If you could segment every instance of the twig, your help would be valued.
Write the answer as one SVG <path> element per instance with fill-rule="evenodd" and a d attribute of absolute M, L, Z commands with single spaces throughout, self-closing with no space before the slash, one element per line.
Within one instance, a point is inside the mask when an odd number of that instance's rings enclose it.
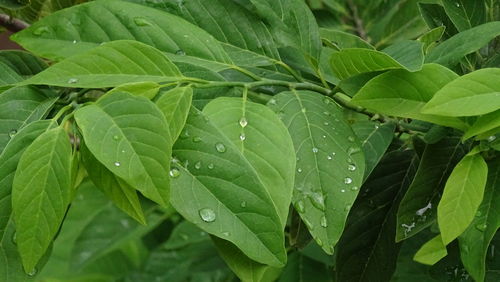
<path fill-rule="evenodd" d="M 352 0 L 348 0 L 348 3 L 349 7 L 353 14 L 353 19 L 356 29 L 356 31 L 361 38 L 366 41 L 368 40 L 367 34 L 363 26 L 363 22 L 359 15 L 357 7 L 353 2 Z"/>
<path fill-rule="evenodd" d="M 19 19 L 17 19 L 13 18 L 8 15 L 4 14 L 0 14 L 0 26 L 4 27 L 8 30 L 15 33 L 16 32 L 20 31 L 29 27 L 29 24 Z"/>

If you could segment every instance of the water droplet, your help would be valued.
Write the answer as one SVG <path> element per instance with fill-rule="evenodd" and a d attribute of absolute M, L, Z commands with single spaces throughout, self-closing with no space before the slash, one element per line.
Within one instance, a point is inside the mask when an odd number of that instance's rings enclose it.
<path fill-rule="evenodd" d="M 350 205 L 346 205 L 344 209 L 346 211 L 350 211 L 350 210 L 352 206 Z"/>
<path fill-rule="evenodd" d="M 113 164 L 117 167 L 121 166 L 121 163 L 120 162 L 116 162 Z"/>
<path fill-rule="evenodd" d="M 185 56 L 186 54 L 184 50 L 180 49 L 176 51 L 175 54 L 181 56 Z"/>
<path fill-rule="evenodd" d="M 355 186 L 351 187 L 351 190 L 354 191 L 358 191 L 359 189 L 359 187 L 358 186 Z"/>
<path fill-rule="evenodd" d="M 201 162 L 202 161 L 198 161 L 199 162 L 196 162 L 194 167 L 196 168 L 194 169 L 200 169 L 202 165 Z"/>
<path fill-rule="evenodd" d="M 135 17 L 134 19 L 134 23 L 138 26 L 150 26 L 152 25 L 151 22 L 150 23 L 147 19 L 140 17 Z"/>
<path fill-rule="evenodd" d="M 332 156 L 328 155 L 327 158 L 328 160 L 332 160 L 334 158 Z"/>
<path fill-rule="evenodd" d="M 244 208 L 247 206 L 247 202 L 246 201 L 242 201 L 240 205 L 243 209 Z"/>
<path fill-rule="evenodd" d="M 298 200 L 295 204 L 295 206 L 294 204 L 296 210 L 300 213 L 304 213 L 305 211 L 305 206 L 303 201 L 302 200 Z"/>
<path fill-rule="evenodd" d="M 323 215 L 320 220 L 320 225 L 325 228 L 328 226 L 327 220 L 325 216 Z"/>
<path fill-rule="evenodd" d="M 412 222 L 410 225 L 406 224 L 404 224 L 404 223 L 400 225 L 404 228 L 405 228 L 404 232 L 406 236 L 409 232 L 413 231 L 412 230 L 415 226 L 415 222 Z"/>
<path fill-rule="evenodd" d="M 304 108 L 302 108 L 301 111 L 302 113 L 306 113 L 306 109 Z"/>
<path fill-rule="evenodd" d="M 26 273 L 29 277 L 34 277 L 37 273 L 38 272 L 37 268 L 33 268 L 32 270 Z"/>
<path fill-rule="evenodd" d="M 239 137 L 240 140 L 243 141 L 246 139 L 246 135 L 243 133 L 241 133 Z"/>
<path fill-rule="evenodd" d="M 355 171 L 356 170 L 356 166 L 352 164 L 349 164 L 348 166 L 348 170 L 351 171 Z"/>
<path fill-rule="evenodd" d="M 490 142 L 492 142 L 496 140 L 496 136 L 492 135 L 493 136 L 490 136 L 486 139 Z"/>
<path fill-rule="evenodd" d="M 347 152 L 349 156 L 357 153 L 360 152 L 360 148 L 355 148 L 351 147 L 347 150 L 349 151 Z"/>
<path fill-rule="evenodd" d="M 326 139 L 328 137 L 325 135 L 323 135 L 322 138 Z"/>
<path fill-rule="evenodd" d="M 188 129 L 184 130 L 180 136 L 181 139 L 185 139 L 189 137 L 190 135 L 188 130 L 186 130 Z"/>
<path fill-rule="evenodd" d="M 484 232 L 486 230 L 487 226 L 487 224 L 485 223 L 481 223 L 483 224 L 478 224 L 474 227 L 477 227 L 475 228 L 482 232 Z"/>
<path fill-rule="evenodd" d="M 216 143 L 215 146 L 216 150 L 220 153 L 222 153 L 226 152 L 226 148 L 224 144 L 220 143 Z"/>
<path fill-rule="evenodd" d="M 44 32 L 45 33 L 49 31 L 49 28 L 45 26 L 43 26 L 36 28 L 33 32 L 33 34 L 37 36 L 41 36 Z"/>
<path fill-rule="evenodd" d="M 176 178 L 180 176 L 180 173 L 179 169 L 175 168 L 173 168 L 169 171 L 169 175 L 173 178 Z"/>
<path fill-rule="evenodd" d="M 76 78 L 70 78 L 67 82 L 67 83 L 72 84 L 74 84 L 78 82 L 78 79 Z"/>
<path fill-rule="evenodd" d="M 323 124 L 326 126 L 330 125 L 329 124 L 329 123 L 325 121 Z"/>
<path fill-rule="evenodd" d="M 15 231 L 12 236 L 11 240 L 14 245 L 17 245 L 17 234 Z"/>
<path fill-rule="evenodd" d="M 202 139 L 200 138 L 202 137 L 196 136 L 195 137 L 194 136 L 192 140 L 194 143 L 198 143 L 201 142 Z"/>
<path fill-rule="evenodd" d="M 354 136 L 348 136 L 347 140 L 348 138 L 348 141 L 353 142 L 355 142 L 355 140 Z"/>
<path fill-rule="evenodd" d="M 318 153 L 319 151 L 319 149 L 315 147 L 313 147 L 312 150 L 313 153 Z"/>
<path fill-rule="evenodd" d="M 374 127 L 375 129 L 379 129 L 379 125 L 377 124 L 375 124 Z"/>
<path fill-rule="evenodd" d="M 277 104 L 277 100 L 273 98 L 269 100 L 268 104 L 271 105 L 276 105 Z"/>
<path fill-rule="evenodd" d="M 323 101 L 325 104 L 329 104 L 330 103 L 330 99 L 326 98 L 325 97 Z"/>
<path fill-rule="evenodd" d="M 119 140 L 120 139 L 118 135 L 114 135 L 113 138 L 113 140 Z"/>
<path fill-rule="evenodd" d="M 224 237 L 229 237 L 230 236 L 230 232 L 222 232 L 222 235 L 226 236 Z"/>
<path fill-rule="evenodd" d="M 432 208 L 432 204 L 430 201 L 425 207 L 421 208 L 416 211 L 416 215 L 421 216 L 428 210 Z"/>
<path fill-rule="evenodd" d="M 456 7 L 460 7 L 460 4 L 457 2 L 455 3 Z"/>
<path fill-rule="evenodd" d="M 12 138 L 17 134 L 17 130 L 15 129 L 13 129 L 9 131 L 9 137 Z"/>
<path fill-rule="evenodd" d="M 322 211 L 326 210 L 325 209 L 325 200 L 322 194 L 320 193 L 311 193 L 309 196 L 311 202 L 314 207 Z"/>
<path fill-rule="evenodd" d="M 215 167 L 213 163 L 209 163 L 211 164 L 208 164 L 207 168 L 208 166 L 208 169 L 213 169 Z"/>
<path fill-rule="evenodd" d="M 301 167 L 300 169 L 299 167 L 297 170 L 298 173 L 301 173 L 302 171 Z"/>
<path fill-rule="evenodd" d="M 331 113 L 326 111 L 324 111 L 323 114 L 327 116 L 331 116 Z"/>
<path fill-rule="evenodd" d="M 72 43 L 75 44 L 77 43 L 77 40 L 73 40 Z"/>
<path fill-rule="evenodd" d="M 323 246 L 323 243 L 321 239 L 317 238 L 315 240 L 319 247 L 320 245 L 320 247 Z"/>
<path fill-rule="evenodd" d="M 304 222 L 308 229 L 312 231 L 313 229 L 314 231 L 314 225 L 307 219 L 303 218 L 302 221 Z"/>
<path fill-rule="evenodd" d="M 353 182 L 352 178 L 348 177 L 347 176 L 344 180 L 344 183 L 347 184 L 351 184 Z"/>
<path fill-rule="evenodd" d="M 475 216 L 478 217 L 480 217 L 482 214 L 483 213 L 479 210 L 477 211 Z"/>
<path fill-rule="evenodd" d="M 245 117 L 241 117 L 239 121 L 239 125 L 243 128 L 247 126 L 248 124 L 248 122 L 246 118 Z"/>
<path fill-rule="evenodd" d="M 215 213 L 212 209 L 208 208 L 204 208 L 199 210 L 199 215 L 204 222 L 209 222 L 207 223 L 214 222 L 216 218 L 216 214 Z"/>
<path fill-rule="evenodd" d="M 345 189 L 341 189 L 341 193 L 345 193 L 347 191 Z"/>

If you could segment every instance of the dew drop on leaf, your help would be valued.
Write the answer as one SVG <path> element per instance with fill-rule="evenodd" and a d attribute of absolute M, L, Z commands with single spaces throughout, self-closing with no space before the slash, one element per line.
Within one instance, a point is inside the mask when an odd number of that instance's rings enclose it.
<path fill-rule="evenodd" d="M 327 158 L 328 160 L 332 160 L 334 158 L 332 156 L 328 155 Z"/>
<path fill-rule="evenodd" d="M 347 191 L 345 189 L 341 189 L 341 192 L 344 193 Z"/>
<path fill-rule="evenodd" d="M 327 98 L 324 98 L 323 102 L 326 104 L 329 104 L 330 102 L 331 101 Z"/>
<path fill-rule="evenodd" d="M 175 54 L 181 56 L 185 56 L 186 54 L 184 50 L 180 49 L 176 51 Z"/>
<path fill-rule="evenodd" d="M 323 135 L 322 138 L 326 139 L 327 136 L 325 135 Z"/>
<path fill-rule="evenodd" d="M 352 178 L 348 177 L 347 176 L 344 180 L 344 183 L 347 184 L 351 184 L 353 182 Z"/>
<path fill-rule="evenodd" d="M 269 100 L 268 104 L 269 102 L 269 105 L 276 105 L 277 104 L 277 100 L 273 98 L 274 99 Z"/>
<path fill-rule="evenodd" d="M 361 151 L 360 150 L 359 148 L 355 148 L 351 147 L 347 150 L 349 151 L 347 152 L 349 156 L 357 153 Z"/>
<path fill-rule="evenodd" d="M 190 135 L 188 130 L 184 130 L 180 136 L 181 139 L 185 139 L 189 137 Z"/>
<path fill-rule="evenodd" d="M 298 200 L 295 204 L 295 206 L 294 204 L 296 210 L 300 213 L 304 213 L 305 211 L 305 206 L 303 201 L 302 200 Z"/>
<path fill-rule="evenodd" d="M 496 140 L 496 136 L 492 135 L 493 136 L 490 136 L 486 139 L 490 142 L 492 142 Z"/>
<path fill-rule="evenodd" d="M 49 31 L 49 28 L 45 26 L 43 26 L 36 28 L 33 32 L 33 34 L 37 36 L 41 36 L 44 33 Z"/>
<path fill-rule="evenodd" d="M 118 135 L 114 135 L 113 138 L 115 140 L 119 140 L 119 136 Z"/>
<path fill-rule="evenodd" d="M 241 117 L 239 121 L 239 125 L 243 128 L 247 126 L 248 124 L 248 122 L 246 118 L 245 117 Z"/>
<path fill-rule="evenodd" d="M 240 205 L 242 208 L 245 208 L 247 205 L 246 201 L 242 201 Z"/>
<path fill-rule="evenodd" d="M 348 166 L 348 170 L 351 171 L 355 171 L 356 170 L 356 166 L 352 164 L 349 164 Z"/>
<path fill-rule="evenodd" d="M 325 121 L 323 124 L 326 126 L 330 125 L 329 124 L 329 123 Z"/>
<path fill-rule="evenodd" d="M 318 153 L 319 151 L 319 149 L 315 147 L 313 147 L 312 150 L 313 153 Z"/>
<path fill-rule="evenodd" d="M 199 215 L 201 219 L 205 222 L 211 223 L 209 222 L 214 222 L 216 218 L 215 212 L 211 209 L 209 208 L 204 208 L 199 210 Z"/>
<path fill-rule="evenodd" d="M 134 23 L 138 26 L 149 26 L 153 25 L 146 19 L 141 17 L 135 17 L 134 19 Z"/>
<path fill-rule="evenodd" d="M 180 176 L 180 171 L 176 168 L 172 168 L 169 172 L 170 177 L 174 178 L 178 178 L 176 177 Z"/>
<path fill-rule="evenodd" d="M 243 133 L 241 133 L 239 137 L 240 140 L 243 141 L 246 139 L 246 135 Z"/>
<path fill-rule="evenodd" d="M 120 162 L 116 162 L 113 164 L 117 167 L 121 166 L 121 163 Z"/>
<path fill-rule="evenodd" d="M 327 116 L 330 116 L 332 114 L 330 112 L 324 111 L 323 114 Z"/>
<path fill-rule="evenodd" d="M 213 163 L 209 163 L 211 164 L 208 164 L 207 168 L 208 166 L 208 169 L 213 169 L 214 168 L 214 164 Z"/>
<path fill-rule="evenodd" d="M 355 141 L 355 138 L 352 136 L 348 136 L 347 140 L 348 138 L 348 141 L 353 142 Z"/>
<path fill-rule="evenodd" d="M 327 220 L 325 216 L 323 215 L 320 220 L 320 225 L 325 228 L 328 226 Z"/>
<path fill-rule="evenodd" d="M 194 143 L 198 143 L 202 140 L 201 137 L 198 136 L 194 136 L 196 137 L 192 137 L 194 138 L 192 139 Z"/>
<path fill-rule="evenodd" d="M 202 165 L 201 162 L 202 161 L 198 161 L 199 162 L 196 162 L 194 167 L 196 168 L 194 169 L 200 169 Z"/>
<path fill-rule="evenodd" d="M 346 211 L 350 211 L 350 210 L 352 206 L 350 205 L 346 205 L 344 209 Z"/>
<path fill-rule="evenodd" d="M 76 78 L 72 78 L 68 79 L 67 83 L 72 84 L 74 84 L 78 82 L 78 79 Z"/>
<path fill-rule="evenodd" d="M 302 113 L 306 113 L 306 109 L 304 108 L 302 108 L 301 111 Z"/>
<path fill-rule="evenodd" d="M 478 224 L 475 226 L 477 230 L 482 231 L 480 232 L 484 232 L 486 230 L 487 226 L 488 225 L 484 223 L 482 224 Z"/>
<path fill-rule="evenodd" d="M 225 145 L 219 142 L 220 143 L 216 143 L 215 146 L 216 150 L 220 153 L 222 153 L 226 152 L 226 148 Z"/>
<path fill-rule="evenodd" d="M 302 221 L 304 222 L 308 229 L 312 231 L 313 229 L 314 231 L 314 226 L 310 221 L 305 218 L 303 218 Z"/>
<path fill-rule="evenodd" d="M 354 191 L 358 191 L 359 189 L 359 187 L 358 186 L 355 186 L 351 187 L 351 190 Z"/>
<path fill-rule="evenodd" d="M 37 273 L 38 272 L 37 268 L 33 268 L 32 270 L 26 273 L 29 277 L 34 277 Z"/>
<path fill-rule="evenodd" d="M 17 234 L 15 231 L 12 236 L 11 240 L 14 245 L 17 245 Z"/>
<path fill-rule="evenodd" d="M 325 201 L 323 195 L 320 193 L 311 193 L 309 196 L 312 205 L 316 208 L 322 211 L 326 210 L 325 209 Z"/>
<path fill-rule="evenodd" d="M 323 243 L 321 239 L 318 238 L 316 239 L 315 240 L 318 245 L 319 246 L 321 247 L 322 245 L 323 247 Z"/>
<path fill-rule="evenodd" d="M 297 171 L 299 173 L 301 173 L 303 170 L 300 168 L 298 168 Z"/>
<path fill-rule="evenodd" d="M 12 138 L 17 134 L 17 130 L 15 129 L 13 129 L 9 131 L 9 137 Z"/>
<path fill-rule="evenodd" d="M 230 232 L 222 232 L 222 235 L 226 236 L 224 237 L 229 237 L 230 236 Z"/>

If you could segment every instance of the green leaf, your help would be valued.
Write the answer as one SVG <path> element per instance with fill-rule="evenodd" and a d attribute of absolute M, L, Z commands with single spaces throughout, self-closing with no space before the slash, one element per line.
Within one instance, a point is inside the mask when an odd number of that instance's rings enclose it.
<path fill-rule="evenodd" d="M 81 54 L 73 56 L 59 63 L 53 65 L 47 69 L 29 79 L 25 80 L 21 84 L 39 84 L 66 87 L 97 88 L 112 87 L 126 83 L 147 81 L 156 82 L 164 82 L 178 80 L 183 77 L 175 65 L 162 53 L 154 48 L 139 42 L 121 40 L 108 43 Z"/>
<path fill-rule="evenodd" d="M 38 120 L 46 115 L 49 109 L 55 101 L 54 99 L 49 99 L 42 90 L 39 90 L 33 87 L 25 87 L 16 87 L 5 91 L 0 94 L 0 152 L 3 150 L 9 141 L 21 128 L 34 121 Z"/>
<path fill-rule="evenodd" d="M 453 23 L 447 15 L 442 5 L 435 3 L 418 3 L 421 14 L 428 27 L 433 29 L 441 27 L 445 27 L 444 33 L 444 37 L 448 38 L 458 33 L 456 28 Z"/>
<path fill-rule="evenodd" d="M 35 23 L 29 28 L 17 33 L 11 38 L 26 49 L 42 57 L 58 60 L 89 50 L 104 42 L 116 40 L 135 40 L 152 46 L 162 51 L 174 54 L 178 52 L 205 59 L 221 62 L 231 62 L 224 51 L 215 39 L 204 31 L 179 17 L 159 10 L 123 1 L 107 0 L 103 1 L 93 1 L 56 12 Z M 71 28 L 60 28 L 69 24 Z M 92 35 L 87 32 L 93 30 Z"/>
<path fill-rule="evenodd" d="M 498 127 L 500 127 L 500 110 L 498 110 L 493 112 L 480 116 L 474 123 L 465 133 L 463 137 L 464 141 L 465 140 L 469 138 L 480 134 L 485 133 Z"/>
<path fill-rule="evenodd" d="M 343 80 L 362 73 L 396 69 L 405 69 L 409 71 L 417 71 L 422 68 L 423 58 L 422 43 L 414 41 L 405 41 L 383 51 L 378 51 L 369 49 L 357 48 L 347 48 L 333 54 L 330 61 L 331 65 L 336 76 Z"/>
<path fill-rule="evenodd" d="M 447 116 L 472 116 L 486 114 L 494 111 L 500 109 L 500 69 L 494 68 L 487 68 L 478 70 L 460 77 L 451 82 L 440 89 L 422 110 L 423 113 Z"/>
<path fill-rule="evenodd" d="M 290 92 L 282 92 L 269 101 L 268 105 L 279 115 L 286 126 L 292 137 L 298 161 L 295 176 L 295 186 L 293 198 L 294 205 L 299 214 L 318 244 L 329 254 L 333 253 L 333 248 L 339 239 L 345 224 L 345 220 L 362 184 L 365 167 L 365 163 L 361 147 L 351 128 L 344 119 L 341 109 L 332 100 L 314 92 L 304 91 L 294 91 Z"/>
<path fill-rule="evenodd" d="M 388 281 L 394 272 L 401 244 L 393 241 L 396 231 L 396 214 L 399 203 L 410 183 L 416 170 L 418 159 L 413 151 L 394 151 L 386 154 L 362 187 L 361 194 L 356 201 L 347 222 L 346 228 L 338 245 L 336 264 L 337 281 L 368 281 L 372 277 L 377 277 L 378 281 Z"/>
<path fill-rule="evenodd" d="M 77 270 L 89 265 L 103 257 L 113 252 L 134 240 L 138 239 L 148 233 L 156 227 L 169 216 L 169 213 L 157 212 L 158 207 L 150 204 L 145 210 L 145 214 L 149 224 L 144 226 L 132 220 L 126 215 L 112 205 L 106 205 L 93 219 L 84 226 L 75 241 L 71 253 L 70 263 L 72 269 Z"/>
<path fill-rule="evenodd" d="M 22 8 L 28 5 L 31 2 L 28 0 L 0 0 L 0 7 L 3 8 L 13 10 Z"/>
<path fill-rule="evenodd" d="M 486 21 L 486 6 L 483 0 L 476 1 L 458 0 L 442 0 L 442 3 L 446 12 L 446 13 L 457 28 L 460 33 L 475 26 L 482 24 Z"/>
<path fill-rule="evenodd" d="M 430 51 L 425 61 L 428 63 L 432 62 L 447 66 L 453 66 L 459 62 L 465 55 L 475 52 L 487 44 L 491 40 L 500 35 L 500 21 L 491 22 L 480 25 L 459 33 L 440 44 Z"/>
<path fill-rule="evenodd" d="M 17 238 L 15 227 L 13 221 L 10 219 L 8 217 L 5 223 L 6 229 L 0 235 L 0 262 L 2 266 L 0 269 L 0 281 L 12 281 L 21 282 L 28 281 L 32 278 L 24 272 L 22 265 L 21 259 L 17 250 L 16 243 Z M 34 273 L 30 272 L 32 274 Z"/>
<path fill-rule="evenodd" d="M 345 32 L 338 30 L 327 28 L 320 28 L 320 35 L 323 40 L 327 40 L 335 44 L 341 49 L 352 48 L 358 48 L 375 49 L 373 46 L 361 38 L 355 35 Z"/>
<path fill-rule="evenodd" d="M 11 216 L 12 209 L 11 208 L 11 194 L 13 181 L 19 160 L 26 149 L 37 137 L 51 127 L 53 121 L 45 120 L 40 121 L 36 121 L 28 125 L 13 137 L 4 151 L 0 155 L 0 237 L 3 236 L 6 227 Z"/>
<path fill-rule="evenodd" d="M 83 107 L 75 112 L 75 119 L 82 132 L 86 145 L 91 153 L 111 172 L 150 199 L 164 206 L 168 205 L 169 197 L 169 179 L 168 175 L 171 152 L 171 138 L 165 118 L 159 109 L 147 98 L 134 96 L 130 94 L 116 92 L 102 97 L 94 104 Z"/>
<path fill-rule="evenodd" d="M 357 122 L 352 125 L 352 129 L 358 137 L 361 143 L 365 158 L 365 164 L 366 162 L 364 178 L 365 180 L 371 173 L 383 156 L 394 138 L 395 124 L 393 123 L 387 123 L 380 125 L 374 122 L 366 121 Z"/>
<path fill-rule="evenodd" d="M 447 181 L 443 194 L 438 206 L 438 222 L 443 242 L 446 245 L 462 234 L 472 221 L 482 200 L 488 172 L 488 166 L 480 154 L 470 155 L 466 156 L 456 165 Z"/>
<path fill-rule="evenodd" d="M 451 136 L 443 139 L 435 144 L 426 145 L 417 172 L 407 192 L 399 205 L 397 226 L 396 241 L 401 241 L 413 236 L 434 223 L 437 217 L 437 208 L 442 190 L 448 177 L 457 163 L 461 160 L 466 153 L 467 147 L 462 145 L 459 137 L 455 136 Z"/>
<path fill-rule="evenodd" d="M 31 54 L 27 52 L 18 50 L 4 50 L 0 52 L 0 62 L 8 66 L 18 74 L 22 77 L 29 76 L 33 75 L 43 70 L 49 66 L 45 62 Z"/>
<path fill-rule="evenodd" d="M 447 255 L 447 251 L 445 245 L 443 245 L 443 241 L 440 234 L 423 245 L 414 256 L 414 260 L 420 263 L 429 265 L 433 265 L 443 258 Z"/>
<path fill-rule="evenodd" d="M 162 86 L 155 82 L 149 82 L 145 81 L 147 82 L 142 82 L 126 83 L 118 86 L 107 92 L 109 95 L 109 93 L 120 92 L 127 92 L 134 95 L 141 96 L 145 97 L 151 100 L 155 98 L 159 91 L 161 87 Z"/>
<path fill-rule="evenodd" d="M 445 27 L 444 26 L 441 26 L 434 28 L 424 34 L 420 37 L 417 39 L 424 44 L 423 49 L 424 49 L 424 53 L 428 53 L 429 48 L 433 46 L 433 44 L 434 44 L 441 39 L 445 31 Z"/>
<path fill-rule="evenodd" d="M 229 242 L 216 237 L 211 237 L 220 255 L 229 267 L 238 277 L 241 281 L 250 282 L 270 282 L 275 281 L 281 273 L 282 269 L 268 266 L 258 263 L 250 259 L 246 256 L 237 248 Z"/>
<path fill-rule="evenodd" d="M 94 157 L 89 151 L 87 147 L 82 143 L 80 146 L 80 151 L 82 155 L 82 161 L 89 177 L 95 185 L 98 188 L 102 191 L 121 209 L 130 216 L 135 219 L 140 223 L 146 225 L 146 221 L 144 215 L 136 190 L 109 170 Z"/>
<path fill-rule="evenodd" d="M 328 268 L 328 266 L 297 252 L 295 252 L 290 255 L 287 265 L 284 269 L 282 274 L 278 282 L 299 282 L 308 281 L 308 279 L 314 279 L 315 282 L 332 282 L 332 270 Z"/>
<path fill-rule="evenodd" d="M 247 257 L 260 263 L 279 267 L 284 265 L 286 258 L 283 229 L 285 225 L 291 198 L 295 164 L 295 156 L 292 142 L 286 129 L 274 114 L 263 105 L 247 102 L 239 98 L 218 98 L 207 105 L 201 113 L 194 109 L 188 117 L 184 133 L 177 141 L 174 148 L 174 155 L 179 160 L 170 173 L 172 177 L 172 205 L 187 219 L 209 233 L 234 243 Z"/>
<path fill-rule="evenodd" d="M 71 167 L 72 151 L 68 136 L 62 127 L 57 127 L 42 134 L 28 147 L 21 157 L 14 177 L 12 193 L 12 206 L 16 228 L 16 234 L 18 249 L 23 262 L 24 269 L 29 272 L 33 270 L 51 243 L 61 224 L 67 208 L 70 202 L 71 176 Z"/>
<path fill-rule="evenodd" d="M 484 281 L 486 260 L 488 249 L 490 243 L 500 227 L 500 194 L 498 190 L 500 189 L 499 183 L 500 177 L 500 161 L 498 158 L 488 162 L 488 177 L 483 200 L 478 210 L 474 219 L 471 224 L 459 238 L 462 262 L 467 270 L 476 281 Z"/>
<path fill-rule="evenodd" d="M 391 115 L 422 120 L 462 129 L 466 128 L 465 123 L 459 119 L 455 118 L 424 114 L 420 113 L 420 109 L 441 89 L 450 82 L 458 77 L 454 72 L 442 66 L 435 64 L 425 64 L 421 71 L 411 73 L 405 70 L 393 70 L 380 75 L 369 81 L 358 93 L 351 102 L 373 111 Z"/>
<path fill-rule="evenodd" d="M 160 98 L 156 102 L 157 107 L 161 110 L 165 117 L 168 122 L 170 132 L 173 142 L 178 138 L 186 122 L 191 106 L 193 95 L 193 89 L 190 87 L 178 87 L 171 90 L 164 92 Z"/>

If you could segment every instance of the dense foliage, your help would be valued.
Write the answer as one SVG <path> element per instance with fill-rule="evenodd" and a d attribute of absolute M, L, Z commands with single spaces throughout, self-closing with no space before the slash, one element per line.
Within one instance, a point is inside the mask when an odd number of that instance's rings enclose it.
<path fill-rule="evenodd" d="M 500 133 L 500 0 L 128 0 L 77 1 L 73 0 L 0 0 L 2 11 L 16 19 L 9 22 L 30 24 L 11 38 L 27 51 L 0 51 L 0 281 L 276 281 L 500 281 L 500 257 L 495 247 L 500 243 Z"/>

